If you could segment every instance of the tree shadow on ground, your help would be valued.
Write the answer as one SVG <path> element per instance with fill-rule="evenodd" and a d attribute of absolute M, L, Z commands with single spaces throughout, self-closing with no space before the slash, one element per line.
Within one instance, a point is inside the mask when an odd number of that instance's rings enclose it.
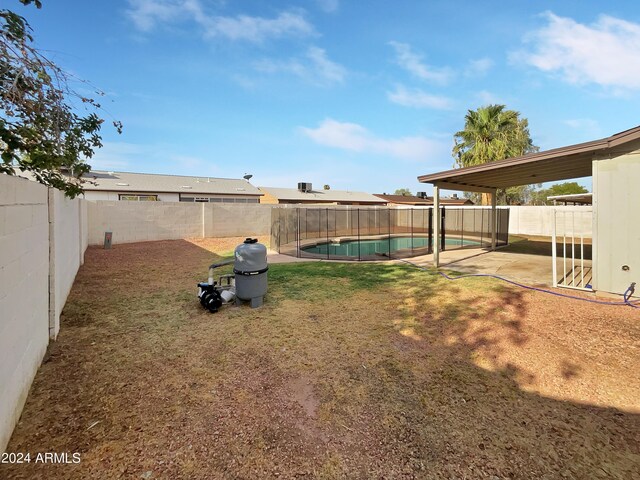
<path fill-rule="evenodd" d="M 527 254 L 552 257 L 552 248 L 553 244 L 551 239 L 544 240 L 540 239 L 531 239 L 519 237 L 515 238 L 510 238 L 510 242 L 508 246 L 499 248 L 501 252 Z M 592 250 L 591 239 L 587 239 L 589 243 L 585 243 L 582 247 L 584 252 L 584 260 L 592 260 Z M 558 255 L 562 255 L 564 247 L 561 239 L 557 239 L 556 246 Z M 580 238 L 576 238 L 574 247 L 577 255 L 580 256 Z M 571 238 L 568 238 L 566 247 L 568 256 L 572 248 Z"/>

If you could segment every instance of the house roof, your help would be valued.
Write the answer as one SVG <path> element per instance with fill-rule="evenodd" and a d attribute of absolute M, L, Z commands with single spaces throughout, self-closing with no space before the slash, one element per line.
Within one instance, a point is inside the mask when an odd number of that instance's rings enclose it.
<path fill-rule="evenodd" d="M 433 197 L 425 197 L 425 198 L 407 195 L 398 195 L 374 194 L 375 196 L 387 201 L 385 202 L 406 205 L 413 205 L 418 206 L 420 205 L 429 206 L 433 205 Z M 440 205 L 457 205 L 474 204 L 471 200 L 464 198 L 440 198 Z"/>
<path fill-rule="evenodd" d="M 93 170 L 82 178 L 93 181 L 97 184 L 85 183 L 83 187 L 85 191 L 161 192 L 166 193 L 241 195 L 246 196 L 259 196 L 264 195 L 257 188 L 244 179 L 217 178 L 202 176 L 189 176 L 120 172 L 110 172 Z"/>
<path fill-rule="evenodd" d="M 475 166 L 444 171 L 437 173 L 419 176 L 418 181 L 425 183 L 431 183 L 442 188 L 467 191 L 491 192 L 497 188 L 500 188 L 592 176 L 592 162 L 596 157 L 615 156 L 633 151 L 640 148 L 640 126 L 639 126 L 602 139 L 488 163 Z"/>
<path fill-rule="evenodd" d="M 377 194 L 373 195 L 389 203 L 393 203 L 407 205 L 430 205 L 434 202 L 424 198 L 411 195 L 399 195 Z"/>
<path fill-rule="evenodd" d="M 472 200 L 465 198 L 447 198 L 441 197 L 440 200 L 440 205 L 474 205 L 474 202 Z M 433 197 L 429 197 L 429 200 L 430 204 L 433 204 Z"/>
<path fill-rule="evenodd" d="M 315 190 L 308 192 L 303 192 L 297 189 L 289 188 L 259 187 L 259 189 L 271 195 L 279 200 L 292 201 L 300 201 L 320 203 L 351 202 L 358 203 L 385 204 L 383 200 L 369 193 L 361 192 L 334 190 Z"/>

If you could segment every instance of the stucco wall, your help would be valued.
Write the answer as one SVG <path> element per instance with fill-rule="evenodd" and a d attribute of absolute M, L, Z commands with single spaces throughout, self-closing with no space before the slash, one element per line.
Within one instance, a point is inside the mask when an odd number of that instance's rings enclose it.
<path fill-rule="evenodd" d="M 50 336 L 54 338 L 59 327 L 59 316 L 78 269 L 87 242 L 86 231 L 86 210 L 80 200 L 66 200 L 62 194 L 29 180 L 0 174 L 0 451 L 4 451 L 15 424 L 18 420 L 32 382 L 46 350 Z"/>
<path fill-rule="evenodd" d="M 595 220 L 597 236 L 594 240 L 594 289 L 619 294 L 623 294 L 632 282 L 637 282 L 636 295 L 640 294 L 640 214 L 638 210 L 640 203 L 640 152 L 614 158 L 593 161 L 593 179 Z"/>
<path fill-rule="evenodd" d="M 89 244 L 103 244 L 105 231 L 111 231 L 113 244 L 121 243 L 197 237 L 221 237 L 267 235 L 270 230 L 270 206 L 257 204 L 191 203 L 178 202 L 174 203 L 154 202 L 111 202 L 99 201 L 88 202 Z"/>

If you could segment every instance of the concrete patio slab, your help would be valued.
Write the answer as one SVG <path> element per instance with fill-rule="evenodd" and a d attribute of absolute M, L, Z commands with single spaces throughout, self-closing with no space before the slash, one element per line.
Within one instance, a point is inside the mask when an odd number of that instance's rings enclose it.
<path fill-rule="evenodd" d="M 472 248 L 440 252 L 440 269 L 464 273 L 481 273 L 498 275 L 517 282 L 533 286 L 542 286 L 549 287 L 553 286 L 552 267 L 552 259 L 549 255 L 517 253 L 508 251 L 509 247 L 505 249 L 498 249 L 494 252 L 484 248 Z M 342 261 L 321 259 L 300 258 L 269 251 L 268 258 L 269 263 L 285 263 L 319 261 L 327 262 Z M 582 285 L 579 265 L 575 266 L 576 275 L 575 282 L 570 278 L 572 269 L 570 262 L 564 267 L 562 260 L 557 260 L 558 275 L 560 279 L 565 271 L 569 277 L 568 284 Z M 422 267 L 434 268 L 433 254 L 404 259 L 406 261 Z M 584 260 L 585 275 L 584 284 L 589 283 L 590 279 L 591 260 Z"/>

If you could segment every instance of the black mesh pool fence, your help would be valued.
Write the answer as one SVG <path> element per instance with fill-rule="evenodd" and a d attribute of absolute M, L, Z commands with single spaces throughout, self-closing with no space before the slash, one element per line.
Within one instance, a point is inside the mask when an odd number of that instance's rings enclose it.
<path fill-rule="evenodd" d="M 439 241 L 442 250 L 485 247 L 491 247 L 491 207 L 442 207 L 440 238 L 434 238 L 434 211 L 432 207 L 412 208 L 358 207 L 314 207 L 276 207 L 272 208 L 271 248 L 281 253 L 303 258 L 322 258 L 340 260 L 378 260 L 386 258 L 404 258 L 431 253 L 435 242 Z M 496 246 L 508 244 L 509 208 L 498 208 Z"/>

